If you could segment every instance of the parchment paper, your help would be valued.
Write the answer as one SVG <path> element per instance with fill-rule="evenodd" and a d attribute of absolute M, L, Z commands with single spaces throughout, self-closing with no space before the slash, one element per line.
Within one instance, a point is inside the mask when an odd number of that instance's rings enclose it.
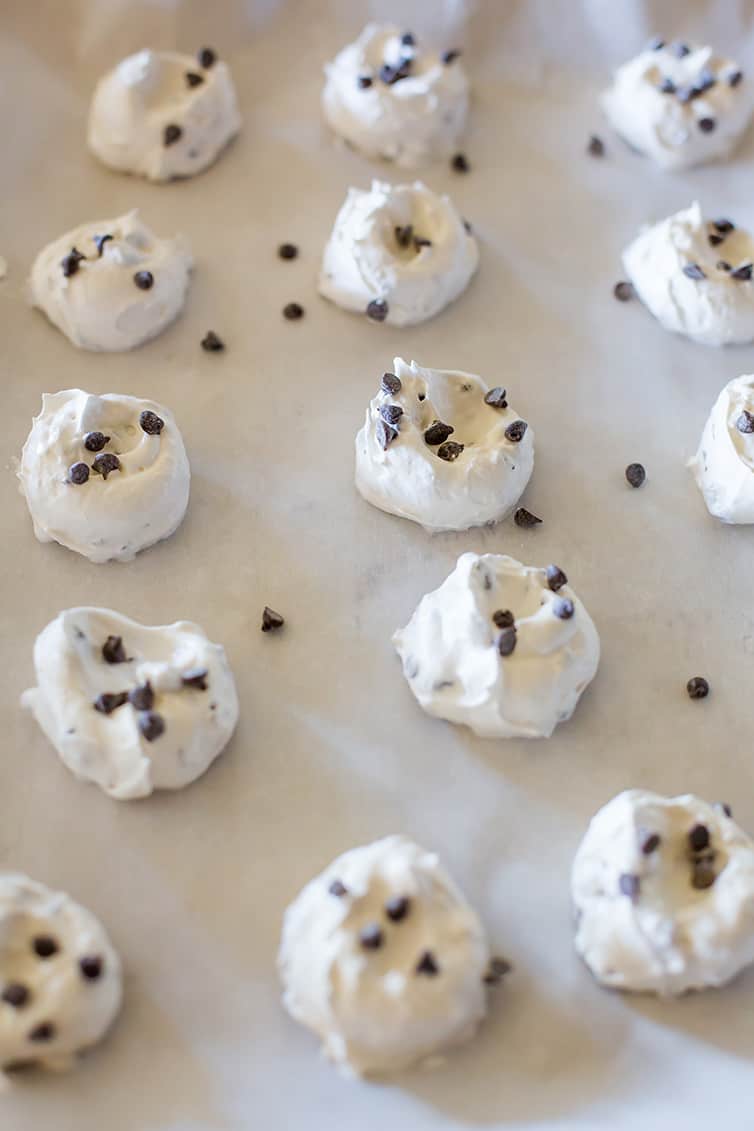
<path fill-rule="evenodd" d="M 655 32 L 714 43 L 752 69 L 753 4 L 587 0 L 458 3 L 86 0 L 3 0 L 0 44 L 1 250 L 10 270 L 0 289 L 2 612 L 0 863 L 67 890 L 103 918 L 127 964 L 127 1005 L 113 1036 L 72 1075 L 24 1074 L 0 1103 L 0 1127 L 9 1131 L 432 1131 L 475 1128 L 751 1128 L 754 1115 L 754 972 L 722 991 L 666 1003 L 601 992 L 573 955 L 567 880 L 573 853 L 590 815 L 622 787 L 639 786 L 730 801 L 742 826 L 754 831 L 752 529 L 725 529 L 709 518 L 685 465 L 721 385 L 754 367 L 753 348 L 715 352 L 666 334 L 640 305 L 614 302 L 620 251 L 641 224 L 700 199 L 707 209 L 751 226 L 754 132 L 730 162 L 677 175 L 659 172 L 608 134 L 595 100 L 611 69 Z M 282 911 L 300 887 L 340 850 L 398 830 L 439 851 L 515 968 L 479 1037 L 437 1073 L 414 1072 L 384 1086 L 343 1082 L 281 1009 L 274 963 Z M 424 172 L 430 186 L 451 192 L 481 238 L 481 271 L 463 298 L 433 322 L 404 332 L 348 315 L 315 296 L 317 260 L 347 186 L 397 174 L 335 146 L 319 120 L 320 67 L 373 15 L 396 16 L 419 34 L 464 47 L 475 93 L 467 178 L 439 165 Z M 61 607 L 104 603 L 151 624 L 191 617 L 227 647 L 241 691 L 242 720 L 231 746 L 207 776 L 182 793 L 123 805 L 72 779 L 17 700 L 33 679 L 32 640 Z M 547 742 L 484 741 L 421 714 L 402 678 L 389 637 L 467 549 L 508 552 L 527 562 L 561 564 L 602 632 L 603 664 L 574 719 Z M 504 386 L 537 433 L 536 469 L 524 503 L 545 520 L 535 531 L 513 526 L 431 538 L 416 526 L 373 510 L 352 489 L 353 438 L 379 377 L 397 353 L 431 366 L 464 368 Z M 12 469 L 43 391 L 75 386 L 155 397 L 176 410 L 194 470 L 189 515 L 176 536 L 127 565 L 94 566 L 60 547 L 37 544 Z M 198 261 L 185 315 L 158 340 L 127 356 L 79 352 L 24 302 L 23 283 L 37 249 L 81 220 L 112 217 L 136 205 L 159 234 L 187 233 Z M 215 168 L 193 180 L 159 187 L 103 170 L 84 150 L 85 114 L 95 79 L 125 54 L 146 45 L 193 50 L 208 42 L 229 59 L 240 94 L 245 131 Z M 278 638 L 258 632 L 263 604 L 282 610 L 288 623 Z M 714 690 L 707 701 L 690 703 L 683 687 L 693 674 L 707 674 Z M 622 471 L 634 459 L 647 465 L 648 484 L 632 492 Z M 225 354 L 203 354 L 198 342 L 210 327 L 228 342 Z M 300 259 L 283 264 L 274 251 L 284 239 L 301 244 Z M 294 299 L 307 308 L 301 323 L 284 323 L 281 307 Z M 590 132 L 606 138 L 604 160 L 584 154 Z"/>

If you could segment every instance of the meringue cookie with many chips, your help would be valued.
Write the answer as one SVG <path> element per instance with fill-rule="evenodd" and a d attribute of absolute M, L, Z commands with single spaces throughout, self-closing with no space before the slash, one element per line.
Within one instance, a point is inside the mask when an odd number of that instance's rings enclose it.
<path fill-rule="evenodd" d="M 33 265 L 29 286 L 32 304 L 42 310 L 53 324 L 77 347 L 96 351 L 123 351 L 132 349 L 162 332 L 179 314 L 184 305 L 193 260 L 184 237 L 161 239 L 143 224 L 136 209 L 118 218 L 82 224 L 47 245 L 38 255 Z"/>
<path fill-rule="evenodd" d="M 719 55 L 710 47 L 656 39 L 637 56 L 617 69 L 612 85 L 602 96 L 602 106 L 611 125 L 629 144 L 665 169 L 679 170 L 727 156 L 735 147 L 749 124 L 754 106 L 754 88 L 735 62 Z"/>
<path fill-rule="evenodd" d="M 459 530 L 500 520 L 511 510 L 523 492 L 533 471 L 534 451 L 533 432 L 508 404 L 506 390 L 500 387 L 490 389 L 479 376 L 462 372 L 429 369 L 395 358 L 392 373 L 383 374 L 381 389 L 368 406 L 365 423 L 356 438 L 356 487 L 364 498 L 381 509 L 419 523 L 428 531 Z"/>
<path fill-rule="evenodd" d="M 424 162 L 449 155 L 456 144 L 466 122 L 469 99 L 469 85 L 458 50 L 452 49 L 439 53 L 420 44 L 412 34 L 394 25 L 368 24 L 356 41 L 345 47 L 325 69 L 326 81 L 322 97 L 323 115 L 334 133 L 368 157 L 390 160 L 403 167 L 414 167 Z"/>
<path fill-rule="evenodd" d="M 421 183 L 392 185 L 374 180 L 369 191 L 351 188 L 338 214 L 324 253 L 319 282 L 320 293 L 346 310 L 364 313 L 372 320 L 402 327 L 423 322 L 441 311 L 465 290 L 478 265 L 479 249 L 472 232 L 448 197 L 436 194 Z"/>
<path fill-rule="evenodd" d="M 576 918 L 576 949 L 598 982 L 610 988 L 667 995 L 723 985 L 754 960 L 754 843 L 732 820 L 727 806 L 713 806 L 691 795 L 668 798 L 644 790 L 628 790 L 611 799 L 593 818 L 577 852 L 572 870 L 572 894 Z"/>
<path fill-rule="evenodd" d="M 138 552 L 173 534 L 183 519 L 189 500 L 190 469 L 181 434 L 170 410 L 155 402 L 118 394 L 92 395 L 76 388 L 42 396 L 42 410 L 35 420 L 22 452 L 18 476 L 33 521 L 36 537 L 43 542 L 55 541 L 95 562 L 132 560 Z"/>
<path fill-rule="evenodd" d="M 33 651 L 37 686 L 24 692 L 21 703 L 31 711 L 66 766 L 80 779 L 93 782 L 117 801 L 145 797 L 157 789 L 181 789 L 202 775 L 225 747 L 235 727 L 239 709 L 235 684 L 223 647 L 210 641 L 198 625 L 185 621 L 163 626 L 144 626 L 112 610 L 84 606 L 63 611 L 38 635 Z"/>
<path fill-rule="evenodd" d="M 465 553 L 460 556 L 455 568 L 438 589 L 424 596 L 406 626 L 392 636 L 403 665 L 403 672 L 417 701 L 428 714 L 468 726 L 481 737 L 549 737 L 559 723 L 570 718 L 583 691 L 596 675 L 601 645 L 594 623 L 559 567 L 537 568 L 523 565 L 508 555 Z"/>
<path fill-rule="evenodd" d="M 689 462 L 710 514 L 726 523 L 737 524 L 754 524 L 754 375 L 743 375 L 732 380 L 723 388 L 714 405 L 704 428 L 696 456 Z"/>
<path fill-rule="evenodd" d="M 705 220 L 698 202 L 688 208 L 644 229 L 623 253 L 623 264 L 635 292 L 664 328 L 684 335 L 702 344 L 713 346 L 748 343 L 754 339 L 754 238 L 727 218 Z"/>
<path fill-rule="evenodd" d="M 20 874 L 5 872 L 0 873 L 0 1070 L 29 1063 L 56 1070 L 71 1068 L 79 1055 L 102 1039 L 119 1013 L 122 997 L 122 979 L 120 959 L 101 924 L 91 913 L 68 897 Z"/>
<path fill-rule="evenodd" d="M 212 164 L 242 124 L 229 67 L 210 48 L 203 48 L 195 58 L 177 52 L 144 50 L 126 58 L 100 80 L 94 92 L 88 123 L 88 144 L 90 149 L 106 166 L 119 171 L 141 175 L 153 181 L 192 176 Z"/>
<path fill-rule="evenodd" d="M 383 1076 L 429 1060 L 471 1038 L 487 1012 L 487 986 L 496 984 L 508 964 L 491 958 L 485 932 L 477 916 L 435 856 L 403 836 L 391 836 L 341 854 L 326 870 L 306 885 L 286 911 L 278 962 L 284 991 L 283 1003 L 292 1017 L 320 1037 L 324 1052 L 341 1070 L 350 1075 Z"/>

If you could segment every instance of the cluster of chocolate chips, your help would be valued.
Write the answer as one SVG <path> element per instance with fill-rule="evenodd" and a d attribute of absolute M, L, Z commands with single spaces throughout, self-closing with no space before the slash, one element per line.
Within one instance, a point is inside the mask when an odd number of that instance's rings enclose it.
<path fill-rule="evenodd" d="M 401 54 L 397 62 L 393 64 L 385 62 L 381 65 L 377 73 L 377 77 L 383 84 L 391 86 L 397 82 L 410 76 L 412 72 L 415 55 L 413 50 L 416 45 L 416 40 L 412 32 L 406 32 L 401 37 L 401 46 L 406 49 Z M 443 65 L 450 65 L 460 57 L 461 49 L 453 48 L 443 52 L 440 57 Z M 373 87 L 374 77 L 369 74 L 360 74 L 357 78 L 357 87 L 364 90 Z"/>
<path fill-rule="evenodd" d="M 111 472 L 121 470 L 121 463 L 116 454 L 102 451 L 112 438 L 99 431 L 92 431 L 84 437 L 84 446 L 87 451 L 98 453 L 92 462 L 91 470 L 106 480 Z M 151 410 L 145 410 L 140 415 L 139 422 L 143 431 L 150 435 L 159 435 L 164 427 L 164 420 Z M 68 480 L 75 485 L 84 485 L 90 478 L 90 467 L 83 461 L 77 461 L 68 470 Z"/>
<path fill-rule="evenodd" d="M 163 143 L 166 148 L 178 142 L 184 133 L 179 125 L 171 123 L 165 126 L 163 130 Z M 197 52 L 197 61 L 202 69 L 207 70 L 216 62 L 217 56 L 213 49 L 206 47 Z M 193 89 L 203 84 L 205 80 L 204 75 L 197 71 L 185 71 L 185 80 L 189 88 Z"/>
<path fill-rule="evenodd" d="M 733 222 L 723 217 L 710 222 L 708 226 L 708 241 L 711 247 L 718 247 L 723 243 L 727 235 L 736 229 Z M 733 279 L 739 281 L 747 281 L 751 279 L 754 268 L 752 262 L 746 262 L 734 268 L 731 263 L 724 259 L 720 259 L 716 264 L 717 269 L 727 274 Z M 685 273 L 692 278 L 699 278 L 704 277 L 704 272 L 697 274 L 696 270 L 692 273 L 684 268 Z M 692 264 L 693 269 L 699 265 Z"/>
<path fill-rule="evenodd" d="M 504 657 L 510 656 L 515 649 L 517 641 L 517 632 L 514 614 L 509 610 L 498 609 L 492 613 L 492 621 L 500 631 L 495 638 L 494 643 L 500 655 Z M 545 574 L 548 587 L 551 591 L 557 594 L 567 583 L 567 577 L 563 570 L 556 565 L 551 564 L 546 567 Z M 553 614 L 560 619 L 571 619 L 575 611 L 574 602 L 569 598 L 557 597 L 552 603 Z M 491 588 L 491 584 L 487 585 L 485 579 L 485 588 Z"/>
<path fill-rule="evenodd" d="M 81 262 L 90 258 L 82 253 L 74 246 L 69 253 L 64 256 L 60 263 L 62 271 L 64 277 L 68 278 L 77 273 Z M 138 288 L 144 290 L 151 289 L 154 283 L 154 276 L 149 270 L 137 271 L 133 276 L 133 281 Z M 110 234 L 100 235 L 96 234 L 92 237 L 97 249 L 97 258 L 102 258 L 104 245 L 107 241 L 111 241 L 115 238 Z"/>
<path fill-rule="evenodd" d="M 658 90 L 664 94 L 675 96 L 681 104 L 686 105 L 703 95 L 717 84 L 718 77 L 710 66 L 706 65 L 702 69 L 696 79 L 690 84 L 679 86 L 668 76 L 663 76 L 658 84 Z M 648 46 L 648 50 L 657 51 L 665 48 L 678 59 L 683 58 L 690 54 L 690 48 L 685 43 L 677 42 L 668 45 L 661 39 L 653 39 Z M 697 119 L 697 125 L 702 132 L 711 133 L 716 129 L 716 120 L 708 115 Z M 730 87 L 736 87 L 744 77 L 740 69 L 733 69 L 724 78 Z"/>
<path fill-rule="evenodd" d="M 743 410 L 736 421 L 736 426 L 738 431 L 743 434 L 749 434 L 754 433 L 754 414 L 748 410 Z"/>
<path fill-rule="evenodd" d="M 698 890 L 705 890 L 713 885 L 717 877 L 715 866 L 716 853 L 711 843 L 710 831 L 706 825 L 697 822 L 688 832 L 686 854 L 691 866 L 691 886 Z M 624 873 L 619 876 L 619 889 L 620 893 L 634 900 L 639 897 L 641 886 L 640 875 L 633 873 Z M 662 841 L 658 833 L 642 829 L 639 832 L 639 850 L 643 856 L 650 856 L 660 849 Z M 729 805 L 720 806 L 727 817 L 732 815 Z"/>
<path fill-rule="evenodd" d="M 370 922 L 360 929 L 358 938 L 362 948 L 366 950 L 378 950 L 385 944 L 385 934 L 379 922 Z M 409 897 L 400 895 L 391 898 L 384 905 L 385 916 L 391 923 L 399 923 L 405 920 L 411 911 L 412 903 Z M 440 974 L 440 966 L 432 951 L 426 950 L 419 955 L 414 970 L 417 975 L 434 976 Z M 349 895 L 348 888 L 337 878 L 329 886 L 329 893 L 338 898 L 345 898 Z"/>

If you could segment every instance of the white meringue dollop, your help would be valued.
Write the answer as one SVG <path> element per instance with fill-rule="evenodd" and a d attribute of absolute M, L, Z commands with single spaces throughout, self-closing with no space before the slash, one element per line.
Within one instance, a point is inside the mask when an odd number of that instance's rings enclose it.
<path fill-rule="evenodd" d="M 384 374 L 381 391 L 370 401 L 364 425 L 356 437 L 356 487 L 366 500 L 384 511 L 418 522 L 428 531 L 459 530 L 500 520 L 511 510 L 525 489 L 533 469 L 534 451 L 533 432 L 507 404 L 506 391 L 498 386 L 492 390 L 476 375 L 455 371 L 427 369 L 395 357 L 392 373 Z"/>
<path fill-rule="evenodd" d="M 735 62 L 717 55 L 711 47 L 671 43 L 648 48 L 616 70 L 612 85 L 602 96 L 602 107 L 612 127 L 633 147 L 666 169 L 679 170 L 727 156 L 736 146 L 749 123 L 754 105 L 754 89 Z"/>
<path fill-rule="evenodd" d="M 369 192 L 351 188 L 339 212 L 324 253 L 319 282 L 320 293 L 346 310 L 366 313 L 373 320 L 399 326 L 418 324 L 436 315 L 464 291 L 477 268 L 479 256 L 476 240 L 448 197 L 435 194 L 422 183 L 395 185 L 374 181 Z"/>
<path fill-rule="evenodd" d="M 196 58 L 179 53 L 146 49 L 124 59 L 97 83 L 90 110 L 88 128 L 88 146 L 97 158 L 112 169 L 140 175 L 154 181 L 191 176 L 210 166 L 242 125 L 229 67 L 206 49 Z"/>
<path fill-rule="evenodd" d="M 422 708 L 431 715 L 465 725 L 482 737 L 550 737 L 558 723 L 570 718 L 581 695 L 596 673 L 601 648 L 595 624 L 558 567 L 540 568 L 525 566 L 507 555 L 466 553 L 460 556 L 455 568 L 438 589 L 424 596 L 407 625 L 392 636 L 410 688 Z"/>
<path fill-rule="evenodd" d="M 414 36 L 392 25 L 372 24 L 366 26 L 356 41 L 345 47 L 325 69 L 326 81 L 322 97 L 323 114 L 333 132 L 369 158 L 390 160 L 403 167 L 414 167 L 427 161 L 447 156 L 452 152 L 465 126 L 469 100 L 469 85 L 458 51 L 450 50 L 441 54 L 417 44 Z"/>
<path fill-rule="evenodd" d="M 395 1072 L 432 1057 L 471 1038 L 487 1011 L 486 982 L 491 982 L 489 945 L 478 917 L 433 854 L 401 836 L 392 836 L 344 853 L 301 891 L 285 913 L 279 959 L 285 1006 L 292 1017 L 318 1035 L 329 1058 L 348 1074 L 378 1076 Z"/>
<path fill-rule="evenodd" d="M 754 339 L 754 240 L 750 234 L 726 219 L 705 221 L 698 202 L 688 208 L 644 229 L 623 253 L 624 268 L 638 296 L 665 329 L 682 334 L 704 345 L 717 346 L 748 343 Z"/>
<path fill-rule="evenodd" d="M 731 381 L 723 388 L 714 405 L 704 428 L 696 456 L 689 462 L 710 514 L 726 523 L 737 524 L 754 524 L 754 375 L 743 375 Z"/>
<path fill-rule="evenodd" d="M 615 797 L 594 816 L 575 857 L 572 875 L 572 892 L 576 918 L 576 949 L 598 981 L 611 988 L 668 995 L 725 984 L 754 960 L 754 843 L 719 806 L 713 806 L 690 794 L 670 799 L 648 791 L 628 790 Z"/>
<path fill-rule="evenodd" d="M 77 347 L 97 351 L 123 351 L 132 349 L 162 332 L 183 309 L 193 260 L 184 237 L 165 239 L 157 237 L 140 220 L 135 209 L 116 219 L 86 223 L 66 233 L 45 247 L 34 260 L 30 280 L 30 299 Z"/>
<path fill-rule="evenodd" d="M 147 796 L 157 789 L 181 789 L 202 775 L 225 747 L 235 727 L 239 709 L 235 683 L 222 646 L 210 642 L 201 627 L 183 620 L 167 626 L 144 626 L 111 610 L 86 607 L 64 610 L 39 634 L 33 649 L 37 686 L 23 693 L 22 704 L 30 709 L 65 765 L 80 779 L 94 782 L 111 797 L 123 801 Z"/>
<path fill-rule="evenodd" d="M 116 394 L 97 396 L 75 389 L 43 395 L 42 408 L 23 447 L 18 475 L 38 539 L 43 542 L 55 541 L 97 563 L 113 560 L 130 561 L 140 551 L 173 534 L 184 517 L 189 499 L 190 469 L 181 434 L 170 410 L 154 402 Z"/>
<path fill-rule="evenodd" d="M 21 874 L 0 873 L 0 1070 L 30 1063 L 57 1070 L 72 1067 L 78 1055 L 102 1039 L 119 1012 L 122 996 L 122 978 L 119 958 L 99 920 L 64 893 L 53 891 Z"/>

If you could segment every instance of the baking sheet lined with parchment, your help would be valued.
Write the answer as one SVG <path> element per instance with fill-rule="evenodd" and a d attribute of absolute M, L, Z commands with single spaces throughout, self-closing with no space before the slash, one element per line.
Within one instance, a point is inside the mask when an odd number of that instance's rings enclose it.
<path fill-rule="evenodd" d="M 711 520 L 685 466 L 721 385 L 754 367 L 753 348 L 714 351 L 666 334 L 638 304 L 613 300 L 621 250 L 642 223 L 700 200 L 707 211 L 753 226 L 754 131 L 729 162 L 674 175 L 656 170 L 607 133 L 595 101 L 612 68 L 656 33 L 713 43 L 749 69 L 754 51 L 754 5 L 741 1 L 540 0 L 457 2 L 87 0 L 5 0 L 0 9 L 2 252 L 10 268 L 0 287 L 2 601 L 0 864 L 67 890 L 103 919 L 126 962 L 124 1015 L 106 1043 L 69 1076 L 24 1074 L 0 1100 L 0 1127 L 9 1131 L 231 1131 L 291 1129 L 656 1128 L 750 1127 L 754 1106 L 750 1081 L 754 1039 L 754 973 L 723 990 L 668 1003 L 601 992 L 573 954 L 567 879 L 573 854 L 591 813 L 623 787 L 639 786 L 730 801 L 741 825 L 754 832 L 751 749 L 754 636 L 751 529 L 726 529 Z M 275 956 L 282 912 L 296 891 L 339 852 L 394 831 L 437 849 L 514 968 L 478 1037 L 437 1072 L 415 1071 L 383 1085 L 344 1082 L 319 1056 L 314 1042 L 280 1008 Z M 400 175 L 333 144 L 319 118 L 322 64 L 374 17 L 394 18 L 445 46 L 462 45 L 475 92 L 465 177 L 441 165 L 421 171 L 430 187 L 450 193 L 481 239 L 481 269 L 466 294 L 432 323 L 403 331 L 334 309 L 314 293 L 318 258 L 348 186 Z M 62 607 L 108 605 L 149 624 L 190 617 L 226 646 L 241 692 L 242 720 L 229 749 L 205 777 L 182 793 L 121 805 L 71 778 L 18 700 L 32 680 L 33 637 Z M 389 637 L 467 549 L 506 552 L 530 564 L 560 563 L 601 630 L 602 666 L 573 718 L 547 742 L 487 741 L 422 715 L 403 680 Z M 536 470 L 523 502 L 545 521 L 532 531 L 513 525 L 435 537 L 366 505 L 353 490 L 353 438 L 380 376 L 397 354 L 426 365 L 479 372 L 490 385 L 502 384 L 536 433 Z M 37 544 L 12 469 L 43 392 L 74 386 L 157 398 L 177 413 L 193 468 L 188 518 L 175 536 L 126 565 L 95 566 L 59 547 Z M 187 234 L 197 261 L 186 313 L 159 339 L 127 356 L 78 352 L 24 302 L 24 280 L 38 248 L 78 222 L 115 216 L 134 206 L 160 235 Z M 147 45 L 191 51 L 206 43 L 229 60 L 240 95 L 244 132 L 213 169 L 191 181 L 159 186 L 106 172 L 85 151 L 87 101 L 97 77 L 124 55 Z M 279 637 L 258 632 L 264 603 L 286 614 Z M 711 679 L 710 699 L 690 703 L 684 682 L 697 673 Z M 623 468 L 638 459 L 649 473 L 641 491 L 626 487 Z M 210 327 L 228 343 L 224 354 L 204 354 L 198 342 Z M 297 261 L 281 262 L 274 251 L 286 239 L 301 245 Z M 286 323 L 279 312 L 292 300 L 307 308 L 302 322 Z M 591 132 L 607 142 L 602 161 L 584 153 Z"/>

